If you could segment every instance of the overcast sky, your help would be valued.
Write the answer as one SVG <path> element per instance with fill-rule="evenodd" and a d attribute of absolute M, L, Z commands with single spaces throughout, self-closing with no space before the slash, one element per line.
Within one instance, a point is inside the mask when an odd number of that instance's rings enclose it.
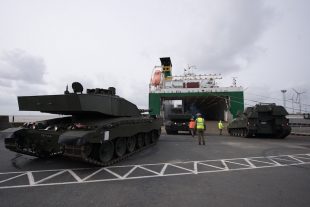
<path fill-rule="evenodd" d="M 174 75 L 181 74 L 187 65 L 195 65 L 198 73 L 221 73 L 223 77 L 220 86 L 231 86 L 232 77 L 237 77 L 237 83 L 245 88 L 246 103 L 251 105 L 257 101 L 282 103 L 281 89 L 287 89 L 287 99 L 292 98 L 293 93 L 292 88 L 305 93 L 301 96 L 304 110 L 310 110 L 310 57 L 310 34 L 309 19 L 310 1 L 304 0 L 173 0 L 131 1 L 106 0 L 19 0 L 0 0 L 0 114 L 18 114 L 17 95 L 31 95 L 63 93 L 67 84 L 71 85 L 72 81 L 79 81 L 87 88 L 98 87 L 105 88 L 112 86 L 117 87 L 117 94 L 133 102 L 142 108 L 148 108 L 148 85 L 153 67 L 160 64 L 159 57 L 171 56 Z M 292 107 L 292 103 L 287 103 L 287 107 Z"/>

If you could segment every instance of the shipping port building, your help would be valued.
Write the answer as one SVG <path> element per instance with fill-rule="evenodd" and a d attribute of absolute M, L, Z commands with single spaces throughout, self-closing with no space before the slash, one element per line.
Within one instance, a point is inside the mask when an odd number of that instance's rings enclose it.
<path fill-rule="evenodd" d="M 191 113 L 194 117 L 197 113 L 201 113 L 206 120 L 221 120 L 228 121 L 235 117 L 238 112 L 242 112 L 244 109 L 244 98 L 243 87 L 237 86 L 235 80 L 231 86 L 227 87 L 219 87 L 217 81 L 222 78 L 220 74 L 194 74 L 189 66 L 184 72 L 184 75 L 176 76 L 172 76 L 172 64 L 169 57 L 164 58 L 160 58 L 161 62 L 161 66 L 155 66 L 149 86 L 149 109 L 151 110 L 150 114 L 155 115 L 160 115 L 164 117 L 167 112 L 167 109 L 176 101 L 184 113 Z"/>

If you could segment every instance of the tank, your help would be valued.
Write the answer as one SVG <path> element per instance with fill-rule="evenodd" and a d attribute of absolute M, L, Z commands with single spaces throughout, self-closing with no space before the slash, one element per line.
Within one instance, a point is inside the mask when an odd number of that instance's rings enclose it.
<path fill-rule="evenodd" d="M 94 89 L 87 89 L 86 93 L 83 93 L 83 86 L 77 82 L 72 83 L 73 92 L 68 92 L 68 85 L 64 94 L 57 95 L 25 96 L 18 97 L 18 103 L 20 111 L 37 111 L 55 114 L 59 114 L 61 117 L 52 119 L 30 123 L 25 123 L 22 127 L 10 128 L 1 132 L 1 136 L 4 137 L 5 147 L 11 151 L 43 158 L 59 155 L 77 158 L 86 162 L 101 166 L 105 166 L 113 164 L 135 153 L 155 144 L 160 136 L 161 132 L 162 119 L 159 117 L 144 115 L 143 110 L 139 110 L 136 105 L 116 95 L 116 90 L 112 87 L 105 89 L 98 88 Z"/>
<path fill-rule="evenodd" d="M 251 137 L 255 136 L 256 137 L 267 137 L 284 138 L 288 136 L 291 132 L 291 128 L 289 125 L 289 121 L 286 117 L 288 114 L 284 107 L 274 104 L 258 104 L 253 107 L 247 107 L 243 113 L 238 113 L 236 118 L 228 125 L 227 129 L 229 134 L 233 136 Z"/>

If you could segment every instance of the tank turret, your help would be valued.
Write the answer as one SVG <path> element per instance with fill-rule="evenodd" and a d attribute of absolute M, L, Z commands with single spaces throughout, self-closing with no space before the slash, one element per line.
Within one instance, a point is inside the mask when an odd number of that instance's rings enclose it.
<path fill-rule="evenodd" d="M 29 96 L 22 96 L 18 97 L 19 111 L 38 111 L 47 113 L 68 115 L 91 114 L 103 115 L 107 116 L 122 117 L 140 116 L 140 112 L 136 105 L 116 95 L 116 91 L 114 87 L 110 87 L 107 89 L 95 88 L 97 89 L 87 89 L 87 93 L 83 94 L 83 88 L 80 83 L 74 82 L 72 86 L 74 92 L 70 93 L 67 89 L 64 94 L 58 95 Z"/>
<path fill-rule="evenodd" d="M 227 128 L 230 135 L 247 137 L 251 137 L 255 136 L 258 137 L 263 136 L 280 138 L 284 138 L 290 134 L 291 129 L 288 123 L 290 123 L 286 117 L 288 114 L 284 107 L 274 104 L 258 104 L 253 107 L 247 107 L 243 113 L 238 113 L 236 118 L 229 124 Z"/>
<path fill-rule="evenodd" d="M 103 166 L 109 165 L 115 163 L 136 152 L 151 145 L 155 144 L 160 135 L 161 131 L 162 119 L 140 114 L 144 111 L 138 109 L 136 105 L 127 100 L 116 95 L 116 90 L 113 86 L 106 89 L 99 88 L 89 89 L 83 94 L 83 86 L 77 82 L 72 83 L 73 92 L 70 93 L 67 86 L 64 94 L 54 95 L 24 96 L 18 97 L 18 103 L 20 111 L 38 111 L 48 113 L 66 115 L 59 118 L 52 119 L 31 123 L 26 123 L 21 127 L 8 129 L 0 132 L 1 136 L 5 138 L 5 146 L 10 150 L 24 154 L 40 157 L 50 157 L 57 154 L 62 154 L 71 157 L 77 157 L 84 161 Z"/>

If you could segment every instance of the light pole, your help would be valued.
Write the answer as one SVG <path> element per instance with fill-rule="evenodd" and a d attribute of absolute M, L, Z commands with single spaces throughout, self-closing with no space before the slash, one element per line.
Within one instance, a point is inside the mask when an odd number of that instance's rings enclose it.
<path fill-rule="evenodd" d="M 283 94 L 283 105 L 286 110 L 286 99 L 285 92 L 286 94 L 287 90 L 281 90 L 281 91 Z"/>

